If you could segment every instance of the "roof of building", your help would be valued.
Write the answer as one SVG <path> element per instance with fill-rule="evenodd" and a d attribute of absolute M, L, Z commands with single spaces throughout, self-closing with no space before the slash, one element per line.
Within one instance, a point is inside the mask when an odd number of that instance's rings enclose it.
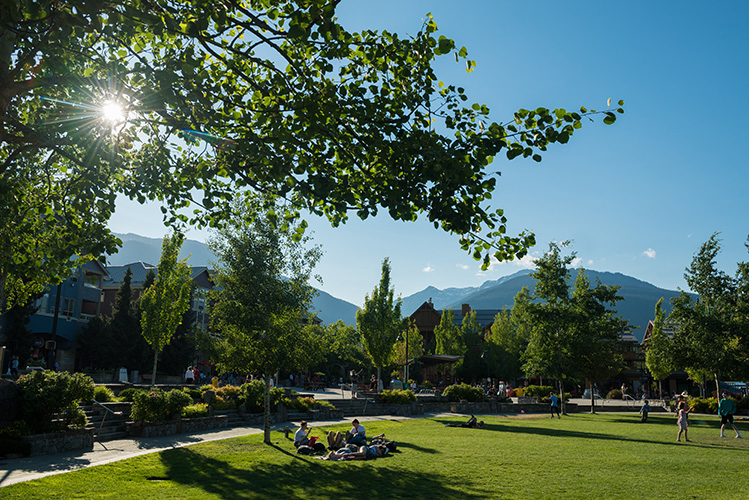
<path fill-rule="evenodd" d="M 109 273 L 109 277 L 104 280 L 103 288 L 119 288 L 124 279 L 127 269 L 130 268 L 132 274 L 131 281 L 131 287 L 136 288 L 142 287 L 149 271 L 153 271 L 155 275 L 158 275 L 158 267 L 151 264 L 139 261 L 133 263 L 117 266 L 109 266 L 107 269 Z M 190 278 L 194 280 L 198 276 L 203 273 L 210 274 L 208 267 L 204 266 L 190 266 Z"/>

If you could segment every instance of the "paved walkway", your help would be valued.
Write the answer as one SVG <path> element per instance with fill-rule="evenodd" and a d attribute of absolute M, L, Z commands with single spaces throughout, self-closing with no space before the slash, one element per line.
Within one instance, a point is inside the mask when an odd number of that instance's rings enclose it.
<path fill-rule="evenodd" d="M 245 426 L 221 430 L 208 431 L 203 433 L 178 435 L 152 438 L 138 438 L 114 440 L 101 443 L 95 442 L 92 450 L 78 450 L 54 454 L 14 459 L 0 460 L 0 487 L 32 480 L 51 475 L 58 474 L 109 463 L 137 456 L 169 449 L 184 447 L 199 443 L 261 433 L 263 432 L 262 426 Z M 454 417 L 459 415 L 448 413 L 434 413 L 417 416 L 379 416 L 359 417 L 359 421 L 404 420 L 429 417 Z M 350 419 L 329 421 L 309 421 L 314 428 L 350 422 Z M 287 427 L 296 427 L 298 423 L 286 422 L 272 426 L 273 431 L 280 431 Z"/>

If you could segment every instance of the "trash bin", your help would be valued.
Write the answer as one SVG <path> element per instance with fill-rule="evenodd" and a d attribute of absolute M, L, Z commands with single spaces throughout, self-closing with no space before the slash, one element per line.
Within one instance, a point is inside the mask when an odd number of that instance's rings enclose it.
<path fill-rule="evenodd" d="M 139 372 L 138 370 L 134 370 L 130 372 L 130 382 L 133 384 L 138 384 Z"/>
<path fill-rule="evenodd" d="M 127 382 L 128 380 L 128 376 L 127 369 L 123 367 L 119 369 L 119 373 L 118 382 Z"/>

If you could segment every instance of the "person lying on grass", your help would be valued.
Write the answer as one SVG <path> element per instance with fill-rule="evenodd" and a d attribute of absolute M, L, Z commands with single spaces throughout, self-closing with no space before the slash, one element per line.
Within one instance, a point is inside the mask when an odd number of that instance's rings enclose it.
<path fill-rule="evenodd" d="M 370 446 L 361 446 L 358 451 L 353 452 L 346 448 L 336 451 L 331 452 L 323 459 L 330 460 L 363 460 L 372 459 L 384 456 L 390 451 L 386 445 L 374 445 Z"/>
<path fill-rule="evenodd" d="M 454 427 L 475 428 L 482 429 L 486 427 L 483 421 L 477 421 L 476 417 L 472 415 L 470 419 L 467 422 L 459 424 L 455 423 L 446 424 L 447 427 Z"/>

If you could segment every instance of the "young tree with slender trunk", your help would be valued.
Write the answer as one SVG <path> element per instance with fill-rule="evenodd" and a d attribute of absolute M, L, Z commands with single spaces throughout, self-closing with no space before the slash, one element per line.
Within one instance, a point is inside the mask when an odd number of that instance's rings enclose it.
<path fill-rule="evenodd" d="M 394 289 L 390 284 L 390 274 L 391 268 L 389 259 L 385 258 L 382 264 L 382 271 L 380 283 L 374 289 L 371 296 L 365 296 L 364 306 L 356 312 L 357 328 L 360 333 L 365 353 L 375 366 L 377 370 L 378 392 L 381 381 L 382 368 L 392 360 L 394 353 L 394 348 L 399 334 L 406 329 L 407 324 L 401 313 L 401 299 L 394 299 Z"/>
<path fill-rule="evenodd" d="M 162 250 L 156 278 L 153 284 L 144 291 L 140 300 L 142 336 L 154 350 L 153 368 L 151 384 L 155 386 L 159 353 L 169 344 L 177 328 L 182 322 L 184 313 L 189 309 L 192 286 L 189 268 L 184 260 L 177 260 L 184 238 L 182 233 L 177 232 L 170 236 L 165 237 L 162 244 Z"/>
<path fill-rule="evenodd" d="M 658 393 L 662 399 L 662 381 L 666 379 L 674 369 L 673 354 L 671 350 L 672 345 L 672 341 L 664 330 L 666 326 L 666 316 L 662 306 L 663 298 L 661 297 L 656 304 L 654 315 L 653 329 L 645 345 L 646 365 L 648 370 L 654 379 L 658 381 Z"/>
<path fill-rule="evenodd" d="M 436 343 L 435 354 L 463 355 L 465 351 L 465 347 L 460 329 L 455 323 L 454 313 L 452 309 L 443 309 L 439 325 L 436 326 L 434 331 Z"/>
<path fill-rule="evenodd" d="M 270 445 L 270 395 L 271 379 L 279 369 L 295 369 L 312 364 L 322 356 L 314 345 L 316 339 L 313 330 L 305 327 L 304 320 L 312 306 L 315 290 L 309 284 L 311 273 L 320 256 L 319 247 L 305 248 L 309 238 L 301 237 L 295 226 L 280 227 L 275 214 L 282 206 L 273 210 L 252 200 L 238 200 L 235 204 L 236 224 L 224 227 L 209 242 L 209 247 L 217 257 L 215 278 L 217 286 L 210 294 L 212 303 L 210 315 L 213 334 L 213 350 L 218 365 L 224 372 L 261 373 L 265 383 L 264 412 L 264 442 Z"/>

